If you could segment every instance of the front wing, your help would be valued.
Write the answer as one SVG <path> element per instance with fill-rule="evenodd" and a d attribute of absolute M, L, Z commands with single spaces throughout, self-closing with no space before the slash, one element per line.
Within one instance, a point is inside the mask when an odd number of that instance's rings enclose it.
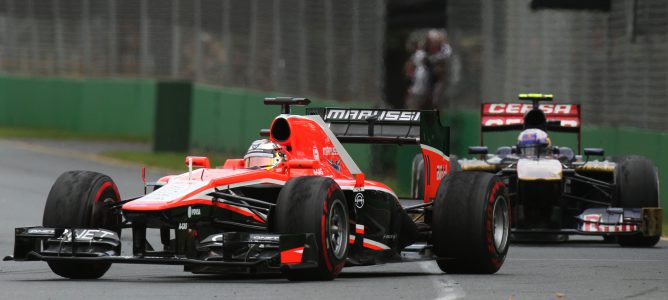
<path fill-rule="evenodd" d="M 96 228 L 63 228 L 23 227 L 15 229 L 15 244 L 13 256 L 8 256 L 3 260 L 28 261 L 57 261 L 100 262 L 136 264 L 184 265 L 187 269 L 204 268 L 220 271 L 231 270 L 256 271 L 278 271 L 282 268 L 311 268 L 317 266 L 318 248 L 313 234 L 284 234 L 237 232 L 228 232 L 210 235 L 194 245 L 196 256 L 176 255 L 167 251 L 147 251 L 143 255 L 127 256 L 120 256 L 121 241 L 117 232 Z"/>
<path fill-rule="evenodd" d="M 619 208 L 612 207 L 608 208 L 590 208 L 585 210 L 576 217 L 577 223 L 576 228 L 566 229 L 530 229 L 526 230 L 520 229 L 513 229 L 513 233 L 530 234 L 571 234 L 594 235 L 630 235 L 641 234 L 644 236 L 660 236 L 662 233 L 662 220 L 663 212 L 662 208 Z"/>

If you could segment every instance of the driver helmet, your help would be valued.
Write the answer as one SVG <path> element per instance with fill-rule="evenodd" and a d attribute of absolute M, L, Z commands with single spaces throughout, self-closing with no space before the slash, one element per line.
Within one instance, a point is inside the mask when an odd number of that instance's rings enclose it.
<path fill-rule="evenodd" d="M 538 129 L 528 129 L 521 132 L 518 138 L 517 147 L 519 153 L 525 156 L 533 157 L 544 156 L 548 155 L 551 144 L 551 142 L 546 132 L 542 130 Z"/>
<path fill-rule="evenodd" d="M 266 139 L 253 141 L 244 157 L 244 162 L 245 168 L 261 168 L 269 170 L 276 166 L 284 160 L 284 154 L 280 150 L 281 146 Z"/>

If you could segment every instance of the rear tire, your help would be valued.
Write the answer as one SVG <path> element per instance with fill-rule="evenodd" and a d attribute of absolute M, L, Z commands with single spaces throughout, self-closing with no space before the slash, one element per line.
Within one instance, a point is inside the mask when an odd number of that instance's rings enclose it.
<path fill-rule="evenodd" d="M 118 232 L 120 235 L 121 225 L 121 217 L 105 207 L 105 201 L 121 201 L 115 183 L 108 176 L 98 173 L 86 171 L 69 171 L 62 174 L 53 185 L 48 195 L 43 216 L 43 226 L 65 228 L 73 227 L 84 228 L 102 228 Z M 48 262 L 49 266 L 54 273 L 66 278 L 77 279 L 96 279 L 104 275 L 110 267 L 111 263 L 96 262 L 92 263 L 72 262 Z"/>
<path fill-rule="evenodd" d="M 617 164 L 615 171 L 616 193 L 616 206 L 624 208 L 659 207 L 659 183 L 657 170 L 653 162 L 643 157 L 633 155 L 618 157 L 614 159 Z M 618 242 L 621 246 L 642 247 L 651 247 L 658 243 L 660 236 L 644 236 L 641 234 L 623 235 L 618 236 Z"/>
<path fill-rule="evenodd" d="M 442 271 L 449 273 L 490 274 L 497 272 L 504 262 L 509 246 L 510 224 L 510 204 L 506 185 L 492 174 L 481 172 L 458 172 L 445 177 L 439 187 L 433 209 L 432 238 L 435 254 L 440 258 L 437 262 Z"/>
<path fill-rule="evenodd" d="M 307 176 L 294 178 L 288 181 L 279 194 L 275 210 L 274 227 L 276 232 L 293 234 L 300 233 L 314 233 L 318 252 L 318 267 L 309 269 L 284 269 L 283 273 L 290 280 L 331 280 L 337 277 L 346 262 L 349 248 L 348 237 L 350 232 L 349 209 L 345 196 L 336 182 L 328 177 Z"/>

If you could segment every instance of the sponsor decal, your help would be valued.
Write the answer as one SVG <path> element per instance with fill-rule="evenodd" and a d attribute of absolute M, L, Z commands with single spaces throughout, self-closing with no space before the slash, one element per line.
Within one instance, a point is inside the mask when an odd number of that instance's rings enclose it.
<path fill-rule="evenodd" d="M 189 219 L 190 218 L 193 216 L 200 216 L 201 214 L 201 209 L 199 208 L 194 208 L 189 206 L 187 211 L 187 215 Z"/>
<path fill-rule="evenodd" d="M 383 239 L 393 240 L 397 238 L 397 235 L 395 234 L 387 234 L 383 236 Z"/>
<path fill-rule="evenodd" d="M 436 168 L 436 178 L 437 180 L 441 180 L 448 174 L 448 170 L 446 166 L 446 165 L 437 165 Z"/>
<path fill-rule="evenodd" d="M 484 107 L 484 114 L 523 114 L 529 111 L 533 108 L 533 104 L 511 103 L 494 103 L 490 104 L 486 104 Z M 540 104 L 539 107 L 545 114 L 562 115 L 569 115 L 577 113 L 576 105 L 568 104 Z"/>
<path fill-rule="evenodd" d="M 420 112 L 418 111 L 383 110 L 365 109 L 329 109 L 325 118 L 326 121 L 346 121 L 353 120 L 364 121 L 371 117 L 377 117 L 377 121 L 420 121 Z"/>
<path fill-rule="evenodd" d="M 178 230 L 184 230 L 188 229 L 188 223 L 179 223 L 178 226 Z"/>
<path fill-rule="evenodd" d="M 323 148 L 323 155 L 326 156 L 338 156 L 339 154 L 337 150 L 333 147 L 328 146 Z"/>
<path fill-rule="evenodd" d="M 54 229 L 36 228 L 30 228 L 32 229 L 28 229 L 28 234 L 39 234 L 48 235 L 52 235 L 56 232 L 55 231 Z"/>
<path fill-rule="evenodd" d="M 78 240 L 88 240 L 86 241 L 92 240 L 95 238 L 104 238 L 108 236 L 114 236 L 115 234 L 114 232 L 105 230 L 97 229 L 75 229 L 75 239 Z M 64 241 L 71 241 L 72 234 L 70 230 L 67 229 L 63 231 L 62 237 Z"/>
<path fill-rule="evenodd" d="M 523 124 L 523 117 L 505 117 L 501 116 L 497 117 L 487 117 L 483 116 L 482 121 L 483 126 L 497 126 L 510 125 Z M 564 117 L 559 119 L 547 117 L 548 121 L 560 121 L 560 126 L 565 127 L 579 127 L 579 122 L 576 117 Z"/>
<path fill-rule="evenodd" d="M 313 154 L 314 160 L 318 161 L 319 160 L 320 160 L 319 156 L 319 152 L 317 147 L 315 146 L 313 146 Z"/>
<path fill-rule="evenodd" d="M 251 241 L 256 242 L 278 242 L 280 238 L 278 235 L 265 235 L 255 234 L 251 234 L 249 238 Z"/>
<path fill-rule="evenodd" d="M 333 160 L 327 159 L 328 163 L 330 164 L 332 168 L 338 172 L 340 172 L 340 160 Z"/>
<path fill-rule="evenodd" d="M 324 175 L 324 172 L 322 168 L 317 168 L 319 169 L 314 169 L 313 172 L 314 175 L 320 176 Z"/>
<path fill-rule="evenodd" d="M 365 200 L 363 194 L 361 193 L 357 193 L 355 196 L 355 206 L 359 209 L 361 209 L 364 205 Z"/>

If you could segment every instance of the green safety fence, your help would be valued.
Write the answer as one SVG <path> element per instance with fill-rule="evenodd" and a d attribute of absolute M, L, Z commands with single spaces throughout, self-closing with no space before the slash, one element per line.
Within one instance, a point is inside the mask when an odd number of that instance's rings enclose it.
<path fill-rule="evenodd" d="M 15 127 L 52 128 L 83 133 L 97 133 L 151 139 L 155 136 L 153 132 L 170 132 L 156 127 L 157 99 L 160 83 L 154 80 L 134 79 L 80 79 L 4 76 L 0 76 L 0 125 Z M 189 89 L 190 99 L 179 100 L 177 96 L 165 103 L 172 103 L 160 109 L 160 114 L 170 115 L 168 122 L 182 122 L 179 130 L 188 130 L 185 142 L 192 148 L 222 151 L 234 155 L 241 156 L 252 141 L 259 138 L 260 129 L 267 128 L 279 111 L 279 107 L 263 106 L 262 99 L 266 97 L 284 95 L 240 89 L 215 87 L 193 83 Z M 668 159 L 661 151 L 668 148 L 668 133 L 632 128 L 621 128 L 586 126 L 583 130 L 582 147 L 604 147 L 607 155 L 635 154 L 645 156 L 655 162 L 659 169 L 662 191 L 668 187 Z M 373 162 L 377 166 L 372 177 L 395 180 L 402 195 L 409 191 L 412 158 L 420 151 L 416 146 L 393 146 L 345 145 L 362 169 L 368 172 Z M 451 153 L 465 158 L 467 146 L 479 144 L 479 112 L 472 110 L 443 112 L 442 121 L 451 127 Z M 484 139 L 491 150 L 501 145 L 512 145 L 518 133 L 486 133 Z M 554 144 L 575 147 L 576 143 L 575 135 L 556 134 L 551 136 Z M 312 106 L 350 106 L 351 104 L 313 99 Z M 668 195 L 664 192 L 661 197 L 663 207 L 668 206 Z M 190 101 L 188 108 L 178 101 Z M 294 111 L 303 114 L 303 108 L 296 107 Z M 355 103 L 355 106 L 369 107 L 368 104 Z"/>

